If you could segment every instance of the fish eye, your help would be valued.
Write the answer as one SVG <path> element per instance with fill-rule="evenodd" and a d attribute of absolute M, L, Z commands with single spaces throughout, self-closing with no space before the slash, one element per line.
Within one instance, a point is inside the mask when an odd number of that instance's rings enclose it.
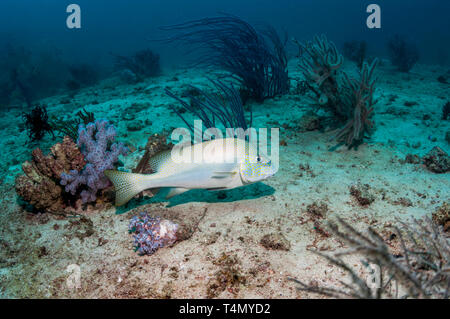
<path fill-rule="evenodd" d="M 257 162 L 260 162 L 261 160 L 262 159 L 258 156 L 257 158 Z"/>

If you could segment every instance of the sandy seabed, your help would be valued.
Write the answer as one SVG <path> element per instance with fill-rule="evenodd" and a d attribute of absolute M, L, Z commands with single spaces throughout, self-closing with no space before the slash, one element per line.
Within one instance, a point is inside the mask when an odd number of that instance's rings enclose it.
<path fill-rule="evenodd" d="M 441 119 L 442 106 L 449 100 L 450 87 L 435 80 L 443 73 L 442 67 L 418 65 L 408 74 L 397 73 L 387 62 L 379 67 L 374 120 L 377 127 L 371 139 L 356 150 L 347 150 L 344 146 L 332 152 L 334 132 L 304 131 L 299 128 L 300 118 L 311 109 L 306 97 L 294 93 L 253 105 L 254 127 L 280 127 L 280 168 L 275 176 L 264 182 L 224 192 L 192 191 L 168 200 L 158 196 L 134 201 L 124 210 L 109 206 L 101 210 L 88 209 L 82 218 L 59 218 L 48 214 L 36 215 L 29 213 L 21 206 L 14 189 L 14 177 L 21 172 L 21 163 L 30 158 L 33 146 L 26 145 L 27 135 L 20 123 L 21 110 L 13 108 L 0 116 L 2 160 L 0 164 L 0 296 L 8 298 L 204 298 L 309 298 L 318 296 L 299 291 L 289 277 L 325 286 L 339 286 L 339 280 L 346 280 L 344 272 L 311 251 L 316 249 L 329 254 L 345 247 L 326 232 L 326 222 L 339 216 L 361 230 L 371 226 L 388 239 L 393 230 L 387 226 L 399 219 L 406 222 L 412 217 L 419 218 L 430 215 L 450 197 L 450 174 L 435 174 L 420 164 L 404 164 L 406 154 L 424 155 L 436 145 L 449 153 L 449 145 L 444 136 L 450 130 L 450 122 Z M 71 100 L 64 94 L 43 100 L 50 114 L 73 116 L 83 107 L 95 113 L 96 118 L 107 118 L 117 124 L 119 140 L 135 147 L 136 151 L 122 161 L 128 169 L 135 166 L 149 135 L 183 125 L 181 121 L 167 106 L 175 102 L 164 94 L 164 87 L 180 95 L 188 84 L 206 88 L 208 82 L 202 70 L 178 70 L 136 85 L 119 84 L 116 78 L 105 80 L 95 87 L 84 89 Z M 167 214 L 182 222 L 191 232 L 191 236 L 150 256 L 139 256 L 133 249 L 132 237 L 128 232 L 128 220 L 140 211 Z M 358 183 L 368 185 L 375 202 L 363 207 L 350 193 L 350 187 Z M 357 255 L 346 260 L 364 275 L 366 271 Z M 293 59 L 289 64 L 293 87 L 300 76 Z M 273 235 L 283 249 L 275 249 L 266 243 L 267 235 Z M 40 146 L 46 151 L 56 141 L 47 136 Z M 323 207 L 321 216 L 311 215 L 311 206 Z M 72 281 L 79 269 L 79 280 Z"/>

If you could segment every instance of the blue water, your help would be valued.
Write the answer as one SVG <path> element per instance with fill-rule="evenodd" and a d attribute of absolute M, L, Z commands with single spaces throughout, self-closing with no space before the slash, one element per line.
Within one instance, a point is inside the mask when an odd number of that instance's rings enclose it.
<path fill-rule="evenodd" d="M 125 54 L 149 46 L 147 39 L 162 36 L 157 27 L 224 13 L 237 15 L 253 24 L 270 24 L 279 29 L 287 30 L 290 37 L 295 37 L 300 40 L 311 38 L 314 34 L 325 33 L 338 44 L 351 39 L 364 39 L 370 43 L 370 49 L 379 56 L 385 54 L 385 41 L 390 35 L 398 33 L 411 37 L 420 48 L 422 62 L 434 63 L 443 50 L 448 55 L 450 49 L 449 20 L 450 4 L 447 0 L 375 1 L 347 0 L 343 1 L 325 0 L 282 0 L 278 1 L 264 0 L 241 1 L 237 0 L 221 1 L 205 1 L 161 0 L 138 1 L 80 0 L 75 2 L 82 8 L 82 30 L 70 30 L 65 27 L 66 7 L 74 1 L 44 0 L 35 1 L 17 0 L 3 0 L 0 4 L 0 45 L 11 42 L 28 47 L 43 49 L 48 48 L 56 48 L 70 60 L 92 61 L 106 63 L 110 60 L 110 52 Z M 366 8 L 371 3 L 379 4 L 381 8 L 382 29 L 378 30 L 368 30 L 365 23 L 367 17 Z M 165 46 L 150 45 L 162 55 L 163 64 L 169 65 L 176 63 L 184 56 Z"/>

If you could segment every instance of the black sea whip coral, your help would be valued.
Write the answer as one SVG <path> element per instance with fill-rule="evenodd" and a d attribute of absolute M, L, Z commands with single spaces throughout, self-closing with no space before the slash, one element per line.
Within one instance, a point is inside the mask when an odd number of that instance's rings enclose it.
<path fill-rule="evenodd" d="M 282 40 L 274 28 L 270 27 L 260 33 L 242 19 L 231 16 L 222 16 L 220 17 L 206 18 L 161 28 L 164 30 L 177 31 L 179 32 L 165 42 L 181 41 L 193 47 L 202 53 L 198 64 L 203 65 L 217 67 L 229 73 L 230 78 L 238 81 L 244 94 L 262 103 L 264 99 L 284 94 L 289 91 L 289 82 L 285 47 L 286 39 Z"/>

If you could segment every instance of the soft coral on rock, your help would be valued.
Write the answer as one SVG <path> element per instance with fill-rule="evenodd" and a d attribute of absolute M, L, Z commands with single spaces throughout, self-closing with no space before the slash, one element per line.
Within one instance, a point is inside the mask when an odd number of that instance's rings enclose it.
<path fill-rule="evenodd" d="M 81 198 L 83 203 L 92 202 L 96 200 L 96 195 L 99 190 L 103 190 L 111 185 L 108 179 L 104 174 L 105 170 L 114 168 L 114 164 L 118 162 L 119 155 L 127 155 L 128 149 L 121 143 L 113 143 L 115 139 L 116 133 L 115 127 L 106 120 L 98 120 L 92 123 L 86 125 L 81 124 L 78 131 L 79 135 L 77 143 L 87 163 L 83 170 L 77 169 L 73 169 L 68 172 L 61 175 L 61 185 L 65 185 L 65 191 L 75 195 L 79 187 L 84 185 L 88 188 L 81 191 Z"/>
<path fill-rule="evenodd" d="M 82 169 L 86 163 L 83 156 L 75 143 L 69 137 L 65 137 L 62 142 L 54 145 L 51 149 L 51 153 L 45 156 L 40 148 L 36 148 L 32 153 L 32 160 L 24 162 L 21 167 L 26 175 L 20 175 L 16 177 L 15 185 L 16 193 L 26 201 L 33 205 L 36 210 L 54 213 L 63 213 L 72 207 L 67 203 L 63 196 L 63 191 L 59 183 L 62 174 L 67 171 Z"/>

